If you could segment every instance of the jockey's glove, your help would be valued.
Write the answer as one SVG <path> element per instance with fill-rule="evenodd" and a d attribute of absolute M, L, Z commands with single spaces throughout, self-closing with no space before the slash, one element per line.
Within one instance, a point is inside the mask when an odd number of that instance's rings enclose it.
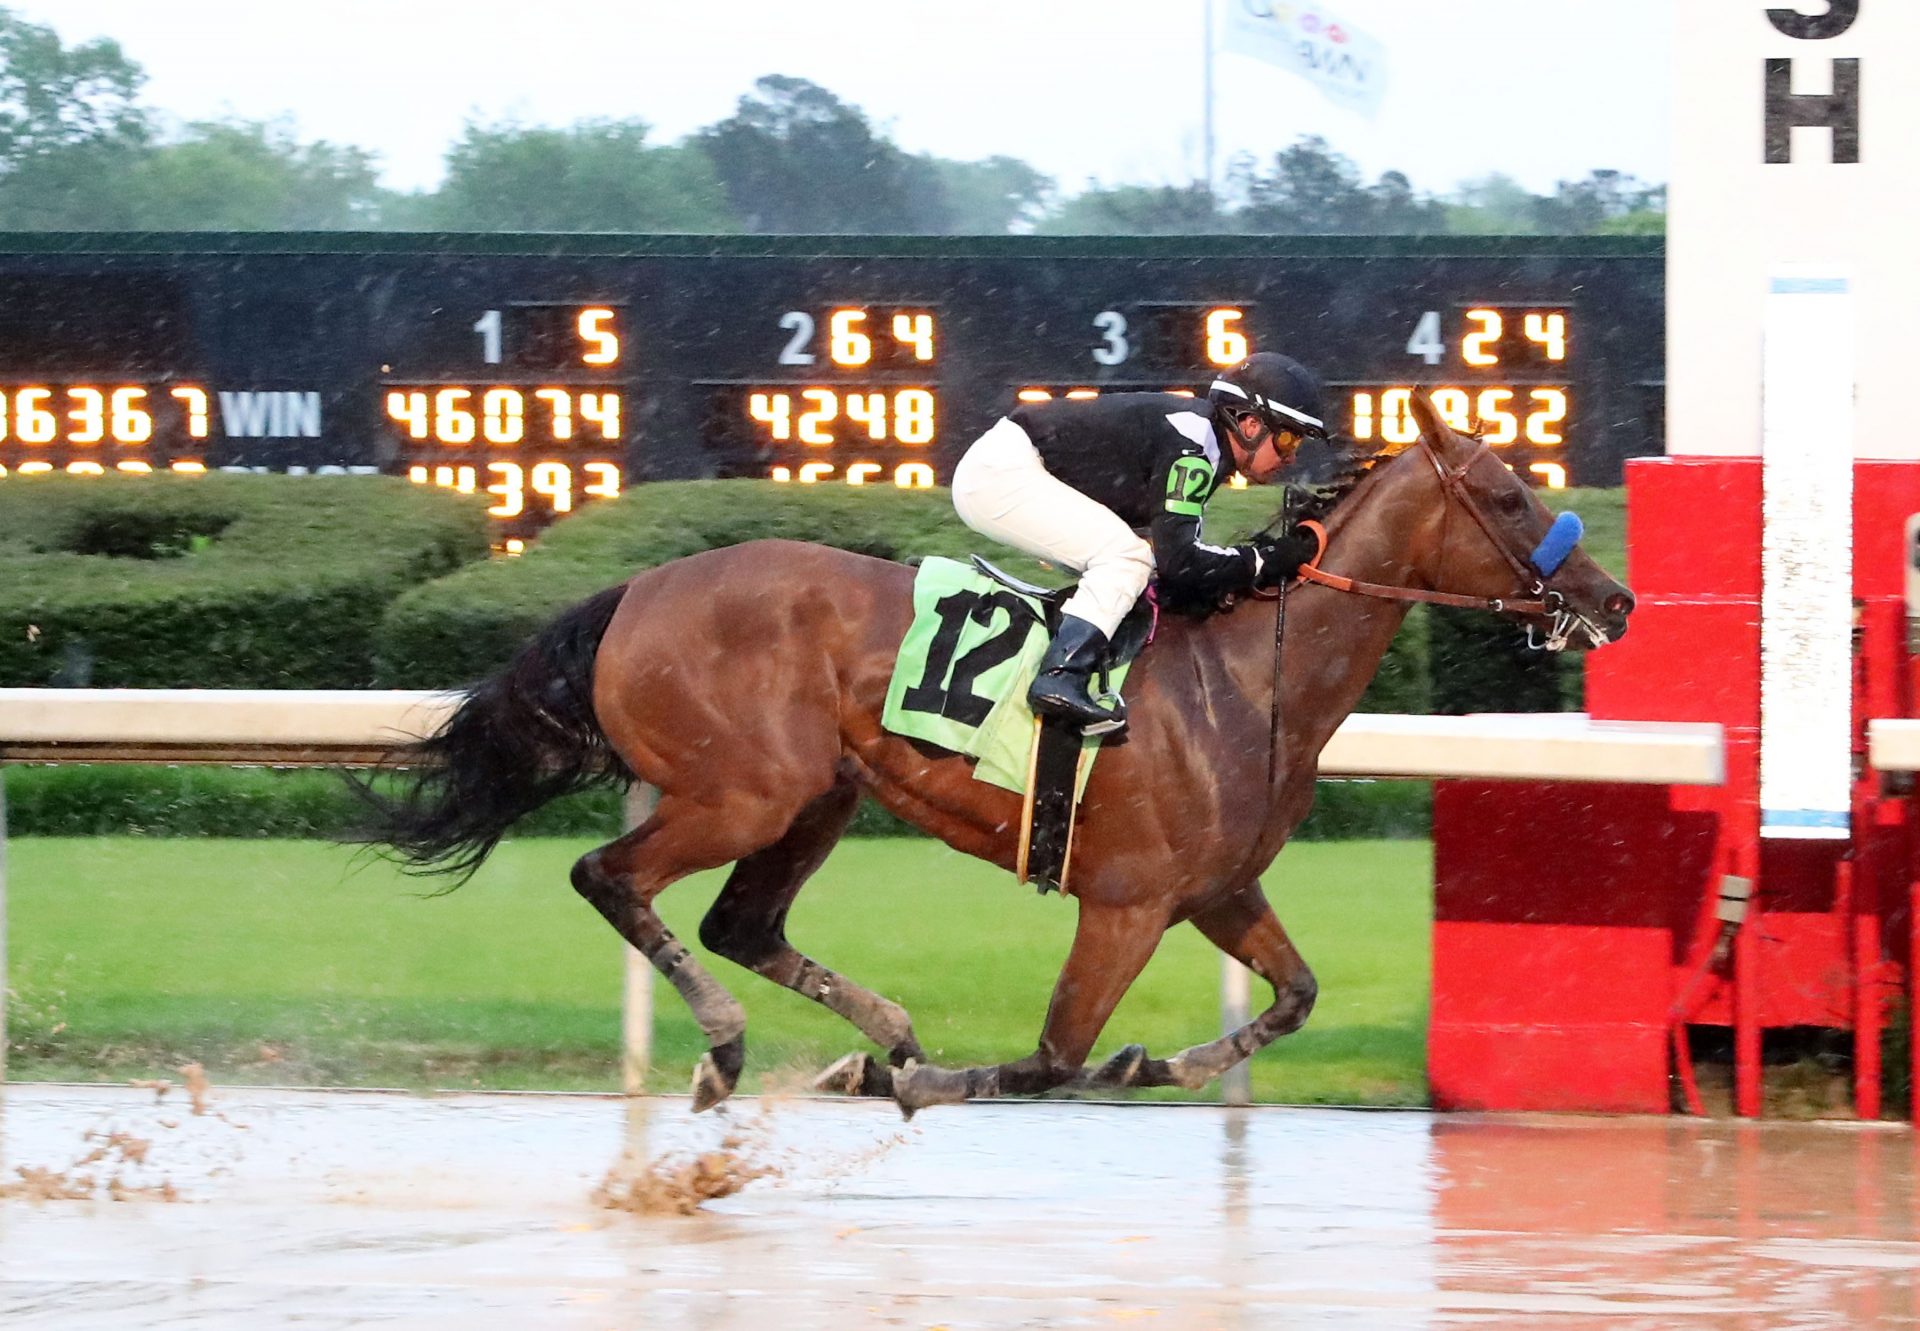
<path fill-rule="evenodd" d="M 1316 534 L 1304 526 L 1297 525 L 1282 533 L 1259 533 L 1250 542 L 1257 559 L 1254 586 L 1261 590 L 1275 589 L 1292 579 L 1302 565 L 1314 558 L 1319 549 L 1319 540 Z"/>

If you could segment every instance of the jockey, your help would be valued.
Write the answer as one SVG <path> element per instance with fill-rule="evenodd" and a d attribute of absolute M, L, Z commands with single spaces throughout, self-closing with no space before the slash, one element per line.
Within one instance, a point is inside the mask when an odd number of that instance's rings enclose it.
<path fill-rule="evenodd" d="M 1102 663 L 1111 636 L 1156 573 L 1169 596 L 1205 599 L 1283 584 L 1317 550 L 1317 540 L 1301 529 L 1227 549 L 1200 540 L 1205 503 L 1235 469 L 1254 483 L 1268 483 L 1290 462 L 1303 436 L 1326 436 L 1319 381 L 1298 362 L 1277 353 L 1261 352 L 1220 373 L 1203 400 L 1167 393 L 1121 393 L 1020 405 L 973 443 L 955 468 L 951 492 L 957 513 L 974 531 L 1082 574 L 1027 697 L 1035 712 L 1073 720 L 1088 734 L 1110 733 L 1125 726 L 1125 707 L 1117 697 L 1098 702 L 1090 692 L 1091 676 Z"/>

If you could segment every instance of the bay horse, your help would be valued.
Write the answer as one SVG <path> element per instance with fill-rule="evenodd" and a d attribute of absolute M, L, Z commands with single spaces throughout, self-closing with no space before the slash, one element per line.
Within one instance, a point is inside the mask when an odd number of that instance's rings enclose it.
<path fill-rule="evenodd" d="M 409 783 L 377 803 L 380 825 L 368 834 L 425 872 L 472 873 L 517 818 L 559 794 L 595 783 L 644 782 L 659 794 L 651 817 L 574 865 L 572 886 L 668 979 L 689 1006 L 709 1045 L 693 1075 L 693 1108 L 706 1109 L 732 1094 L 744 1061 L 744 1010 L 655 913 L 655 897 L 685 874 L 734 865 L 699 929 L 705 947 L 842 1015 L 886 1055 L 849 1054 L 820 1077 L 823 1089 L 893 1097 L 906 1114 L 928 1105 L 1065 1087 L 1201 1086 L 1307 1020 L 1317 983 L 1264 896 L 1258 880 L 1311 807 L 1321 749 L 1357 704 L 1413 600 L 1479 605 L 1549 631 L 1553 644 L 1603 645 L 1624 633 L 1632 595 L 1577 548 L 1546 578 L 1529 561 L 1552 521 L 1536 494 L 1478 438 L 1453 432 L 1421 392 L 1414 396 L 1419 443 L 1372 466 L 1328 512 L 1323 559 L 1280 603 L 1252 599 L 1205 619 L 1167 618 L 1126 681 L 1132 729 L 1096 763 L 1082 801 L 1071 886 L 1078 923 L 1033 1054 L 991 1067 L 945 1068 L 927 1063 L 906 1010 L 802 954 L 784 936 L 789 906 L 844 832 L 863 792 L 955 849 L 1013 869 L 1022 797 L 974 779 L 969 759 L 881 729 L 882 699 L 912 613 L 913 568 L 821 545 L 763 540 L 692 555 L 644 572 L 561 613 L 503 671 L 476 687 L 441 729 L 401 754 Z M 1130 1045 L 1096 1069 L 1084 1065 L 1105 1023 L 1168 929 L 1185 921 L 1273 986 L 1273 1003 L 1237 1031 L 1162 1059 Z M 1284 673 L 1276 686 L 1276 618 L 1284 608 Z"/>

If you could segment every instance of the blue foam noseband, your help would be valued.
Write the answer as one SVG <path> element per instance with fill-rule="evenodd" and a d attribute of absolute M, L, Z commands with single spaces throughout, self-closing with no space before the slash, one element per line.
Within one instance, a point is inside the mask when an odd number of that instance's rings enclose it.
<path fill-rule="evenodd" d="M 1582 521 L 1576 513 L 1562 512 L 1556 516 L 1548 531 L 1530 555 L 1530 561 L 1542 577 L 1551 577 L 1578 545 L 1584 530 Z"/>

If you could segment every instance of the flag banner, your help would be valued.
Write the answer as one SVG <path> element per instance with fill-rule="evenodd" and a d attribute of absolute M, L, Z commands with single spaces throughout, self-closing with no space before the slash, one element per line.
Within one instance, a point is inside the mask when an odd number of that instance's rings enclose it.
<path fill-rule="evenodd" d="M 1265 61 L 1302 76 L 1336 104 L 1369 117 L 1376 113 L 1385 92 L 1387 74 L 1384 45 L 1316 3 L 1291 3 L 1286 0 L 1225 0 L 1226 20 L 1224 26 L 1227 50 Z"/>

